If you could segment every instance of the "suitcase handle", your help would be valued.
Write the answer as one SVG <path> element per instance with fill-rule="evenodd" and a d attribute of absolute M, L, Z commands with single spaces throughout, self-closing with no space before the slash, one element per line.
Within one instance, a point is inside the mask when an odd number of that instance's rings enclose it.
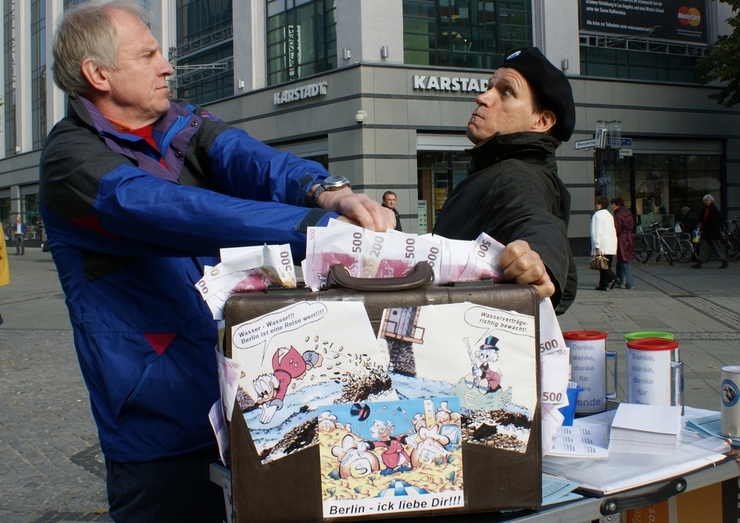
<path fill-rule="evenodd" d="M 347 268 L 340 264 L 331 265 L 329 271 L 327 281 L 328 287 L 342 287 L 347 289 L 366 292 L 371 291 L 400 291 L 416 289 L 421 287 L 434 280 L 434 275 L 432 267 L 427 261 L 417 263 L 411 272 L 407 275 L 402 277 L 388 278 L 360 278 L 351 276 Z"/>

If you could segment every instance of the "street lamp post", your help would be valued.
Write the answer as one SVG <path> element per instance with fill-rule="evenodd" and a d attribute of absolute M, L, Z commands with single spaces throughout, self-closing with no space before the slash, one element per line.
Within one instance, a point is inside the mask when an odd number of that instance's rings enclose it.
<path fill-rule="evenodd" d="M 595 161 L 596 172 L 598 172 L 598 176 L 595 180 L 596 189 L 599 194 L 606 196 L 606 189 L 612 182 L 611 178 L 606 174 L 607 165 L 616 163 L 619 156 L 619 151 L 622 147 L 621 132 L 621 121 L 616 120 L 612 121 L 597 120 L 594 137 Z"/>

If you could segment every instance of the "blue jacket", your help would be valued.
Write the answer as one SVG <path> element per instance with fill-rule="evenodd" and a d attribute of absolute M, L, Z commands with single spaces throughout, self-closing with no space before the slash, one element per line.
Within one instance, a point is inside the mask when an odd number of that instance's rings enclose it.
<path fill-rule="evenodd" d="M 216 362 L 217 324 L 193 285 L 202 277 L 204 265 L 215 265 L 220 247 L 290 243 L 296 262 L 305 256 L 305 233 L 307 226 L 324 225 L 336 213 L 306 207 L 305 195 L 312 185 L 329 176 L 323 166 L 271 148 L 203 110 L 176 102 L 154 125 L 153 138 L 159 150 L 136 135 L 118 132 L 88 100 L 72 99 L 67 116 L 52 129 L 40 158 L 40 207 L 52 254 L 66 298 L 79 362 L 87 386 L 103 452 L 114 461 L 139 462 L 174 456 L 214 446 L 215 441 L 207 413 L 219 396 Z"/>
<path fill-rule="evenodd" d="M 25 223 L 21 221 L 22 222 L 14 222 L 11 226 L 13 234 L 17 236 L 24 236 L 27 232 L 27 227 Z M 19 224 L 20 224 L 20 235 L 18 232 L 17 233 Z"/>

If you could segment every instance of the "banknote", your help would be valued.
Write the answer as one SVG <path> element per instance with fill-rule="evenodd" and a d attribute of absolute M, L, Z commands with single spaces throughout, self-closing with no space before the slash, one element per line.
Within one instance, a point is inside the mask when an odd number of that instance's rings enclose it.
<path fill-rule="evenodd" d="M 375 232 L 332 219 L 327 227 L 309 227 L 306 256 L 302 266 L 306 285 L 315 291 L 326 289 L 326 276 L 332 264 L 342 264 L 353 277 L 363 278 L 390 278 L 406 276 L 418 262 L 425 261 L 432 267 L 436 284 L 442 285 L 454 282 L 488 279 L 503 281 L 503 272 L 498 265 L 498 259 L 504 246 L 483 232 L 475 241 L 451 239 L 431 234 L 419 235 L 391 230 L 384 233 Z"/>
<path fill-rule="evenodd" d="M 221 249 L 220 254 L 221 262 L 214 267 L 205 266 L 203 276 L 194 286 L 211 310 L 213 318 L 219 320 L 223 319 L 223 307 L 232 293 L 263 290 L 270 286 L 293 288 L 297 286 L 297 280 L 293 264 L 291 249 L 289 244 L 254 246 Z"/>

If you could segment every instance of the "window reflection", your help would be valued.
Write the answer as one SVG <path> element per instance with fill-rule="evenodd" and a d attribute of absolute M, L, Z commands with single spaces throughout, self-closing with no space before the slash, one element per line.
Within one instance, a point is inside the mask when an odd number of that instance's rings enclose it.
<path fill-rule="evenodd" d="M 499 65 L 504 54 L 510 49 L 532 45 L 532 15 L 530 2 L 517 1 L 431 0 L 403 0 L 404 24 L 404 60 L 406 64 L 493 69 Z"/>
<path fill-rule="evenodd" d="M 267 58 L 268 84 L 273 85 L 301 78 L 337 67 L 335 5 L 334 0 L 267 0 Z"/>
<path fill-rule="evenodd" d="M 681 207 L 687 206 L 696 211 L 703 207 L 702 198 L 707 193 L 714 194 L 718 199 L 721 192 L 721 174 L 722 156 L 717 154 L 691 154 L 679 155 L 657 154 L 635 154 L 634 156 L 618 160 L 611 175 L 614 184 L 606 187 L 606 196 L 610 197 L 621 196 L 636 216 L 636 225 L 648 225 L 659 221 L 664 226 L 673 226 L 675 222 L 682 219 Z"/>

